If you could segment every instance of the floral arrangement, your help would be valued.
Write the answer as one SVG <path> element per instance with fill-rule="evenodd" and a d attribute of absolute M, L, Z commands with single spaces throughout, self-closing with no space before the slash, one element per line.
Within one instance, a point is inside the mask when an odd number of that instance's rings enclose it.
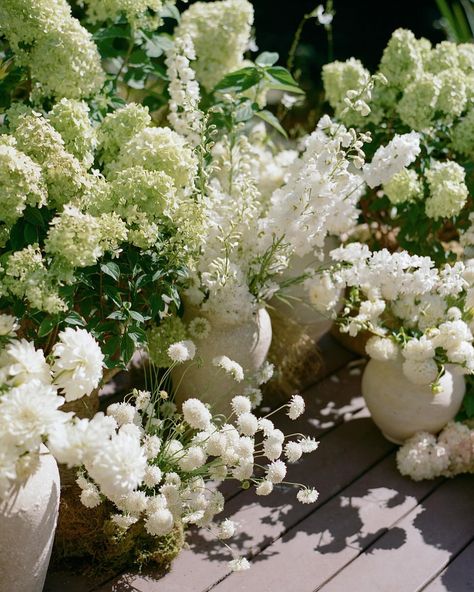
<path fill-rule="evenodd" d="M 334 292 L 339 289 L 347 290 L 343 308 L 336 321 L 341 331 L 355 337 L 361 330 L 372 334 L 366 345 L 366 352 L 373 360 L 388 361 L 403 357 L 403 373 L 413 384 L 424 385 L 431 384 L 434 392 L 446 364 L 455 364 L 464 374 L 472 374 L 474 370 L 474 354 L 472 329 L 473 261 L 446 264 L 439 270 L 430 258 L 401 252 L 392 254 L 385 249 L 372 253 L 367 246 L 359 243 L 351 243 L 330 253 L 336 265 L 323 274 L 324 278 L 313 289 L 314 303 L 327 304 L 332 302 Z"/>
<path fill-rule="evenodd" d="M 459 233 L 470 226 L 469 216 L 470 206 L 469 191 L 473 191 L 470 162 L 473 156 L 474 113 L 473 108 L 474 46 L 470 43 L 456 44 L 446 40 L 433 47 L 427 39 L 416 39 L 411 31 L 398 29 L 393 34 L 385 49 L 376 75 L 372 76 L 359 60 L 352 58 L 345 62 L 333 62 L 323 67 L 323 79 L 327 99 L 337 118 L 345 124 L 372 133 L 374 148 L 391 140 L 398 134 L 409 133 L 413 130 L 418 134 L 420 146 L 416 159 L 392 177 L 384 180 L 382 190 L 377 191 L 374 184 L 368 179 L 368 189 L 360 202 L 364 221 L 371 226 L 371 243 L 377 248 L 386 247 L 392 250 L 398 246 L 414 254 L 429 256 L 439 263 L 455 259 L 456 255 L 449 247 L 450 241 L 459 239 Z"/>

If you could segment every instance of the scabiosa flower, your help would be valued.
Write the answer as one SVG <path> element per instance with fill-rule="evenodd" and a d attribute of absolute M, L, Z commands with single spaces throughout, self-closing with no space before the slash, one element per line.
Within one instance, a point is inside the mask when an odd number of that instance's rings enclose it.
<path fill-rule="evenodd" d="M 147 487 L 151 488 L 157 485 L 161 482 L 162 478 L 162 473 L 161 469 L 157 466 L 152 465 L 148 465 L 145 470 L 145 474 L 144 477 L 143 482 Z"/>
<path fill-rule="evenodd" d="M 229 566 L 232 571 L 235 572 L 248 570 L 250 568 L 250 564 L 246 558 L 242 557 L 236 557 L 228 563 Z"/>
<path fill-rule="evenodd" d="M 167 351 L 168 355 L 173 362 L 180 363 L 191 360 L 194 358 L 196 352 L 196 348 L 193 342 L 189 340 L 185 340 L 171 344 Z"/>
<path fill-rule="evenodd" d="M 303 398 L 299 395 L 293 395 L 288 406 L 288 411 L 287 415 L 293 420 L 295 420 L 304 413 L 305 407 L 305 403 Z"/>
<path fill-rule="evenodd" d="M 288 442 L 285 446 L 285 454 L 287 459 L 289 463 L 293 463 L 298 461 L 301 457 L 303 453 L 302 446 L 297 442 Z"/>
<path fill-rule="evenodd" d="M 211 325 L 207 319 L 203 317 L 196 317 L 189 323 L 188 328 L 189 334 L 196 339 L 205 339 L 210 335 Z"/>
<path fill-rule="evenodd" d="M 237 418 L 237 423 L 242 434 L 249 436 L 253 436 L 257 432 L 258 428 L 258 420 L 256 416 L 249 412 L 239 414 L 238 420 Z"/>
<path fill-rule="evenodd" d="M 118 529 L 124 531 L 128 530 L 130 527 L 138 521 L 137 517 L 127 514 L 113 514 L 111 517 L 111 521 L 115 524 Z"/>
<path fill-rule="evenodd" d="M 174 521 L 172 513 L 167 508 L 161 508 L 149 515 L 145 521 L 145 528 L 148 533 L 155 536 L 163 536 L 167 534 L 172 530 L 174 525 Z"/>
<path fill-rule="evenodd" d="M 298 491 L 297 496 L 298 501 L 304 504 L 308 504 L 315 503 L 319 497 L 319 493 L 316 489 L 312 488 L 305 488 Z"/>
<path fill-rule="evenodd" d="M 184 471 L 192 471 L 204 465 L 206 461 L 207 457 L 205 451 L 201 447 L 197 446 L 190 446 L 181 457 L 178 462 L 179 467 Z"/>
<path fill-rule="evenodd" d="M 228 374 L 237 382 L 241 382 L 244 378 L 244 374 L 242 366 L 224 355 L 215 357 L 212 361 L 213 365 L 224 370 Z"/>
<path fill-rule="evenodd" d="M 82 489 L 80 496 L 80 500 L 83 505 L 88 508 L 94 508 L 101 504 L 101 499 L 100 494 L 97 488 L 94 484 L 90 483 Z"/>
<path fill-rule="evenodd" d="M 85 395 L 90 395 L 95 388 L 97 388 L 102 377 L 102 370 L 104 357 L 96 340 L 86 330 L 78 328 L 74 329 L 68 327 L 58 335 L 59 340 L 55 345 L 52 352 L 55 359 L 53 367 L 54 382 L 64 393 L 66 401 L 72 401 L 80 398 Z"/>
<path fill-rule="evenodd" d="M 260 483 L 256 488 L 256 494 L 261 496 L 265 496 L 270 494 L 273 490 L 273 483 L 268 480 L 264 480 L 260 482 Z"/>
<path fill-rule="evenodd" d="M 232 398 L 231 405 L 232 409 L 234 413 L 238 416 L 244 413 L 250 413 L 252 406 L 249 397 L 240 395 L 238 395 Z"/>
<path fill-rule="evenodd" d="M 223 540 L 231 538 L 235 534 L 237 526 L 235 522 L 234 522 L 229 519 L 224 519 L 219 526 L 217 535 L 219 539 Z"/>
<path fill-rule="evenodd" d="M 109 405 L 107 409 L 107 415 L 113 417 L 117 423 L 119 427 L 125 424 L 129 423 L 133 423 L 136 416 L 136 408 L 128 403 L 114 403 Z"/>
<path fill-rule="evenodd" d="M 162 443 L 161 439 L 157 436 L 148 434 L 143 438 L 143 449 L 148 460 L 149 459 L 153 459 L 157 456 L 161 449 Z"/>
<path fill-rule="evenodd" d="M 135 407 L 141 411 L 145 411 L 148 407 L 151 401 L 151 394 L 149 391 L 139 390 L 134 389 L 134 394 L 135 398 Z"/>
<path fill-rule="evenodd" d="M 286 466 L 284 462 L 280 460 L 276 460 L 269 465 L 267 469 L 267 480 L 273 483 L 281 483 L 286 475 L 287 470 Z"/>
<path fill-rule="evenodd" d="M 182 411 L 185 420 L 193 429 L 206 430 L 210 427 L 212 416 L 208 408 L 198 399 L 192 398 L 185 401 L 182 406 Z"/>
<path fill-rule="evenodd" d="M 301 445 L 304 454 L 305 453 L 310 453 L 316 450 L 319 446 L 319 442 L 314 439 L 315 438 L 309 437 L 303 437 L 297 442 Z"/>

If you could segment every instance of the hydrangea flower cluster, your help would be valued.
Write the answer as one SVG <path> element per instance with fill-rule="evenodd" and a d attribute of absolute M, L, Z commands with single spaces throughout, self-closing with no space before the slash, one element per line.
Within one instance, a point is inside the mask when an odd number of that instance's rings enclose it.
<path fill-rule="evenodd" d="M 452 477 L 459 474 L 474 472 L 474 430 L 466 424 L 459 422 L 450 422 L 437 437 L 431 434 L 423 432 L 417 434 L 408 440 L 399 450 L 397 454 L 397 464 L 401 473 L 417 481 L 425 479 L 433 479 L 439 477 Z"/>
<path fill-rule="evenodd" d="M 238 480 L 247 487 L 253 485 L 258 495 L 268 495 L 277 484 L 285 483 L 287 464 L 297 462 L 302 454 L 314 451 L 319 444 L 313 439 L 300 435 L 293 441 L 276 428 L 268 416 L 258 418 L 251 412 L 251 401 L 245 396 L 233 397 L 231 417 L 213 416 L 207 406 L 197 399 L 187 399 L 180 414 L 162 390 L 152 393 L 145 391 L 134 391 L 129 402 L 110 404 L 106 415 L 98 414 L 91 420 L 76 420 L 60 426 L 49 436 L 48 445 L 59 461 L 70 466 L 80 466 L 77 482 L 81 490 L 81 502 L 92 509 L 106 499 L 112 501 L 117 512 L 111 518 L 118 532 L 123 532 L 139 521 L 143 521 L 146 532 L 154 536 L 164 536 L 179 524 L 194 524 L 209 530 L 220 540 L 227 540 L 236 533 L 237 525 L 228 519 L 215 524 L 215 517 L 224 509 L 224 496 L 218 491 L 209 487 L 209 481 Z M 304 400 L 296 394 L 284 408 L 294 421 L 304 412 Z M 315 503 L 318 491 L 300 485 L 297 497 L 301 503 Z M 228 563 L 233 570 L 248 568 L 247 559 L 235 557 Z M 266 462 L 264 474 L 257 476 L 255 467 Z M 190 347 L 182 344 L 172 344 L 173 351 Z"/>
<path fill-rule="evenodd" d="M 460 44 L 444 41 L 433 47 L 427 39 L 416 39 L 411 31 L 398 29 L 393 34 L 384 52 L 377 74 L 373 78 L 358 60 L 351 59 L 345 62 L 334 62 L 323 67 L 323 78 L 327 98 L 337 117 L 343 123 L 353 125 L 357 130 L 372 131 L 375 146 L 396 141 L 400 134 L 406 134 L 419 139 L 418 147 L 402 169 L 390 179 L 383 179 L 383 194 L 368 191 L 364 199 L 374 202 L 374 208 L 364 207 L 364 218 L 367 223 L 376 225 L 383 241 L 387 244 L 395 237 L 399 245 L 413 253 L 430 255 L 440 264 L 446 257 L 440 243 L 449 232 L 454 218 L 457 227 L 463 227 L 468 214 L 467 207 L 470 186 L 466 177 L 473 151 L 474 50 L 471 43 Z M 367 108 L 363 113 L 355 108 L 354 97 L 363 96 Z M 369 176 L 367 180 L 369 188 L 374 187 Z"/>
<path fill-rule="evenodd" d="M 52 351 L 50 358 L 46 359 L 42 350 L 36 349 L 33 343 L 16 337 L 18 323 L 14 317 L 2 314 L 0 318 L 0 499 L 7 495 L 12 487 L 22 484 L 39 466 L 40 445 L 72 421 L 72 414 L 59 410 L 65 401 L 71 401 L 91 393 L 99 384 L 102 377 L 103 355 L 95 339 L 86 330 L 69 328 L 59 334 L 59 338 Z"/>
<path fill-rule="evenodd" d="M 322 306 L 330 301 L 335 287 L 348 289 L 344 306 L 337 319 L 341 331 L 355 337 L 360 331 L 369 331 L 373 335 L 367 343 L 366 351 L 372 358 L 382 361 L 393 360 L 401 356 L 403 360 L 403 372 L 409 380 L 416 384 L 431 384 L 435 390 L 445 364 L 455 364 L 466 374 L 474 374 L 473 321 L 472 309 L 473 299 L 474 263 L 471 259 L 465 263 L 460 262 L 437 269 L 429 257 L 411 256 L 405 252 L 391 254 L 386 250 L 371 252 L 367 246 L 359 243 L 352 243 L 332 251 L 331 256 L 336 263 L 330 271 L 324 272 L 325 283 L 320 282 L 320 292 L 328 291 L 328 295 L 321 299 Z"/>

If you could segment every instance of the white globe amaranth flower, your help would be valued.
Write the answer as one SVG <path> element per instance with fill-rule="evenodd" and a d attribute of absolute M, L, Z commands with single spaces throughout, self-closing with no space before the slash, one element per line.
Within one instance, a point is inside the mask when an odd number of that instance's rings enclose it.
<path fill-rule="evenodd" d="M 232 398 L 231 407 L 234 413 L 238 416 L 244 413 L 250 413 L 252 408 L 252 404 L 248 396 L 238 395 Z"/>
<path fill-rule="evenodd" d="M 126 514 L 114 514 L 111 516 L 111 520 L 120 531 L 125 531 L 129 529 L 132 525 L 138 522 L 138 518 L 134 516 Z"/>
<path fill-rule="evenodd" d="M 435 435 L 424 432 L 420 432 L 407 440 L 397 453 L 397 465 L 401 474 L 408 476 L 414 480 L 432 479 L 441 475 L 449 467 L 449 458 L 447 449 L 443 446 L 437 444 Z"/>
<path fill-rule="evenodd" d="M 68 327 L 57 336 L 59 340 L 53 348 L 52 354 L 55 359 L 53 365 L 54 383 L 61 389 L 64 394 L 66 401 L 72 401 L 91 394 L 94 389 L 98 387 L 102 376 L 104 357 L 98 343 L 88 331 L 79 328 L 73 329 Z"/>
<path fill-rule="evenodd" d="M 239 415 L 237 419 L 237 424 L 240 431 L 243 435 L 248 436 L 253 436 L 257 432 L 258 428 L 258 421 L 257 417 L 253 414 L 249 412 L 244 412 Z"/>
<path fill-rule="evenodd" d="M 305 488 L 299 490 L 297 494 L 297 498 L 301 503 L 306 504 L 311 504 L 316 502 L 319 496 L 319 492 L 313 488 Z"/>
<path fill-rule="evenodd" d="M 298 461 L 301 457 L 303 453 L 302 445 L 297 442 L 287 442 L 284 449 L 285 451 L 285 455 L 289 463 L 294 463 Z"/>
<path fill-rule="evenodd" d="M 218 530 L 217 535 L 219 539 L 224 540 L 231 538 L 236 533 L 237 524 L 230 519 L 226 519 L 220 523 Z"/>
<path fill-rule="evenodd" d="M 129 423 L 133 423 L 136 418 L 136 409 L 132 404 L 121 402 L 123 403 L 113 403 L 107 407 L 107 415 L 113 417 L 119 427 L 125 424 Z"/>
<path fill-rule="evenodd" d="M 367 342 L 365 348 L 367 354 L 373 359 L 380 361 L 385 361 L 394 360 L 398 357 L 399 349 L 396 343 L 392 339 L 385 337 L 371 336 Z"/>
<path fill-rule="evenodd" d="M 145 470 L 145 473 L 143 481 L 146 487 L 152 488 L 159 484 L 162 480 L 163 474 L 161 470 L 158 466 L 148 465 Z"/>
<path fill-rule="evenodd" d="M 87 487 L 83 488 L 80 494 L 80 500 L 83 505 L 88 508 L 94 508 L 101 504 L 102 501 L 100 495 L 99 491 L 95 485 L 90 482 Z"/>
<path fill-rule="evenodd" d="M 191 64 L 196 72 L 196 76 L 199 81 L 207 90 L 211 90 L 227 73 L 237 70 L 243 66 L 243 57 L 250 40 L 251 26 L 253 22 L 253 6 L 246 0 L 225 0 L 218 2 L 197 2 L 190 6 L 182 15 L 180 23 L 175 32 L 177 38 L 188 35 L 192 40 L 196 54 L 196 61 Z"/>
<path fill-rule="evenodd" d="M 280 460 L 276 460 L 268 465 L 266 475 L 267 480 L 274 484 L 281 483 L 286 476 L 287 468 L 284 462 Z"/>
<path fill-rule="evenodd" d="M 163 536 L 171 532 L 174 526 L 174 520 L 173 515 L 169 509 L 162 508 L 148 515 L 145 521 L 145 528 L 148 533 L 154 536 Z"/>
<path fill-rule="evenodd" d="M 220 356 L 213 357 L 212 364 L 216 367 L 220 368 L 223 370 L 237 382 L 241 382 L 244 378 L 244 372 L 242 366 L 238 363 L 232 360 L 228 357 L 224 355 Z"/>
<path fill-rule="evenodd" d="M 174 343 L 169 346 L 167 352 L 169 357 L 172 361 L 177 363 L 181 363 L 192 360 L 195 356 L 196 348 L 193 342 L 189 340 L 185 340 L 178 342 Z"/>
<path fill-rule="evenodd" d="M 192 428 L 202 430 L 207 430 L 211 424 L 212 416 L 208 408 L 199 400 L 195 398 L 190 398 L 185 401 L 182 406 L 182 410 L 184 419 Z"/>
<path fill-rule="evenodd" d="M 248 560 L 244 557 L 237 557 L 230 561 L 229 561 L 228 565 L 232 572 L 236 572 L 243 571 L 250 569 L 250 564 Z"/>
<path fill-rule="evenodd" d="M 256 488 L 256 494 L 260 496 L 265 496 L 270 494 L 273 490 L 273 484 L 271 481 L 267 480 L 262 480 L 258 486 Z"/>
<path fill-rule="evenodd" d="M 198 446 L 190 446 L 189 448 L 185 449 L 184 454 L 179 458 L 178 463 L 179 467 L 184 471 L 190 472 L 203 466 L 206 462 L 207 456 L 203 448 Z"/>
<path fill-rule="evenodd" d="M 297 441 L 302 447 L 303 452 L 306 453 L 310 453 L 316 450 L 319 446 L 319 442 L 314 439 L 315 438 L 309 437 L 304 437 Z"/>

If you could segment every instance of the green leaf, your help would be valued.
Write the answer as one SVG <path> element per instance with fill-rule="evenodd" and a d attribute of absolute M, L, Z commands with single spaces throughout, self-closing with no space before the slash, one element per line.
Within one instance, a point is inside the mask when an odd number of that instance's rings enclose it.
<path fill-rule="evenodd" d="M 44 337 L 48 335 L 58 324 L 58 317 L 54 316 L 50 316 L 43 319 L 38 329 L 38 337 Z"/>
<path fill-rule="evenodd" d="M 252 106 L 252 101 L 248 100 L 240 104 L 235 111 L 235 120 L 237 123 L 249 121 L 253 117 L 254 113 Z"/>
<path fill-rule="evenodd" d="M 131 310 L 129 312 L 129 316 L 136 321 L 143 323 L 145 322 L 145 319 L 143 315 L 137 311 Z"/>
<path fill-rule="evenodd" d="M 35 207 L 27 207 L 24 212 L 24 219 L 32 225 L 37 226 L 41 228 L 45 228 L 45 222 L 42 215 L 40 210 Z"/>
<path fill-rule="evenodd" d="M 253 66 L 249 66 L 236 71 L 227 75 L 215 86 L 214 91 L 223 92 L 236 92 L 246 90 L 256 85 L 263 78 L 263 73 Z"/>
<path fill-rule="evenodd" d="M 136 347 L 134 340 L 126 332 L 122 338 L 120 345 L 121 356 L 124 363 L 126 364 L 129 362 L 135 351 Z"/>
<path fill-rule="evenodd" d="M 165 4 L 165 5 L 161 10 L 159 15 L 163 18 L 171 18 L 177 21 L 178 23 L 180 20 L 180 13 L 178 9 L 174 5 L 170 3 L 171 4 Z"/>
<path fill-rule="evenodd" d="M 113 278 L 114 280 L 118 281 L 120 277 L 120 269 L 118 265 L 114 262 L 109 262 L 105 263 L 102 263 L 100 266 L 101 271 L 105 274 Z"/>
<path fill-rule="evenodd" d="M 126 38 L 130 38 L 130 29 L 127 27 L 122 27 L 114 25 L 110 27 L 99 29 L 97 32 L 93 34 L 93 38 L 96 42 L 108 39 Z"/>
<path fill-rule="evenodd" d="M 259 111 L 254 114 L 263 120 L 274 128 L 286 138 L 288 137 L 286 132 L 275 115 L 271 112 L 267 110 L 262 110 L 264 111 Z"/>
<path fill-rule="evenodd" d="M 265 75 L 271 84 L 272 89 L 285 91 L 300 94 L 305 94 L 288 70 L 280 66 L 273 66 L 265 70 Z"/>
<path fill-rule="evenodd" d="M 65 323 L 69 325 L 78 326 L 82 326 L 82 327 L 86 325 L 86 323 L 82 316 L 77 313 L 78 312 L 72 311 L 68 313 L 68 314 L 64 320 Z"/>
<path fill-rule="evenodd" d="M 114 311 L 108 315 L 107 318 L 107 319 L 118 320 L 122 320 L 120 321 L 126 320 L 127 316 L 123 311 Z"/>
<path fill-rule="evenodd" d="M 464 409 L 468 418 L 470 418 L 474 417 L 474 392 L 470 392 L 465 395 L 463 403 Z"/>
<path fill-rule="evenodd" d="M 144 35 L 144 50 L 147 56 L 151 58 L 157 58 L 161 56 L 173 46 L 173 42 L 171 38 L 167 35 L 163 34 L 159 35 L 155 34 L 153 35 Z"/>
<path fill-rule="evenodd" d="M 24 235 L 25 241 L 29 244 L 33 244 L 38 242 L 39 238 L 38 231 L 37 227 L 27 223 L 24 228 Z"/>
<path fill-rule="evenodd" d="M 268 66 L 272 66 L 277 62 L 279 58 L 279 54 L 275 52 L 263 52 L 256 58 L 255 63 L 260 66 L 264 67 Z"/>

